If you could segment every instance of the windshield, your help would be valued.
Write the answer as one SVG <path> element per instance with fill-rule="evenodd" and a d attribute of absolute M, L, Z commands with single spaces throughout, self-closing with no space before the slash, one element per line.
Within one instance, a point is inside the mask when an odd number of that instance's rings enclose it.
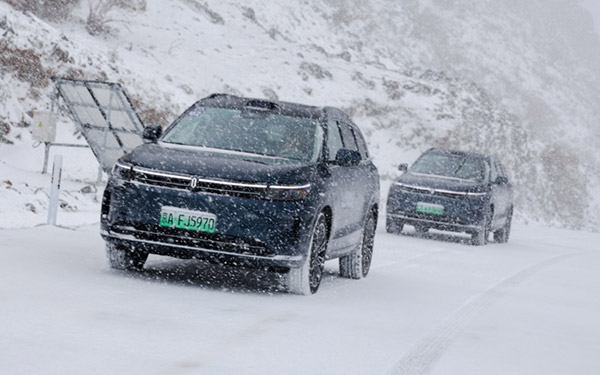
<path fill-rule="evenodd" d="M 423 155 L 416 161 L 410 169 L 411 173 L 416 173 L 439 176 L 462 179 L 470 180 L 483 181 L 485 174 L 485 169 L 484 164 L 481 159 L 462 155 L 457 155 L 445 153 L 434 153 L 430 152 Z"/>
<path fill-rule="evenodd" d="M 207 107 L 196 107 L 186 113 L 162 138 L 162 142 L 239 152 L 311 162 L 316 160 L 319 154 L 322 137 L 322 131 L 317 120 L 312 118 L 288 116 L 273 112 Z"/>

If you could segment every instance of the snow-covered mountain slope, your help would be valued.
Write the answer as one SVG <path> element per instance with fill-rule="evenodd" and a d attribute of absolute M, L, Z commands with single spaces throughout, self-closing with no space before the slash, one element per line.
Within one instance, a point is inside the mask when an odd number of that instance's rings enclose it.
<path fill-rule="evenodd" d="M 313 104 L 338 106 L 349 112 L 365 133 L 386 186 L 395 175 L 396 164 L 410 162 L 430 146 L 444 146 L 495 153 L 507 164 L 517 188 L 517 217 L 596 231 L 599 226 L 600 129 L 598 125 L 600 46 L 590 18 L 574 0 L 476 1 L 309 0 L 301 2 L 226 1 L 205 3 L 195 0 L 149 1 L 144 13 L 114 13 L 113 33 L 93 37 L 85 31 L 86 0 L 68 21 L 59 24 L 46 22 L 0 2 L 1 68 L 0 119 L 12 127 L 5 139 L 16 141 L 14 145 L 0 144 L 0 173 L 19 163 L 15 156 L 30 146 L 27 129 L 15 125 L 28 122 L 32 110 L 48 108 L 51 89 L 48 78 L 53 75 L 121 82 L 140 109 L 147 122 L 166 122 L 197 99 L 215 91 Z"/>

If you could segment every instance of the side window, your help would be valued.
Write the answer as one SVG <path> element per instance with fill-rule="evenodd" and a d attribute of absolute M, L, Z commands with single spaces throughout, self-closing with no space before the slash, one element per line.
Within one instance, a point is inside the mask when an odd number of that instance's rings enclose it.
<path fill-rule="evenodd" d="M 490 176 L 490 181 L 492 182 L 496 181 L 497 177 L 498 177 L 498 173 L 495 160 L 491 159 L 490 162 L 490 169 L 491 167 Z"/>
<path fill-rule="evenodd" d="M 341 135 L 339 127 L 337 121 L 333 120 L 328 120 L 327 126 L 328 128 L 327 132 L 328 132 L 327 146 L 328 150 L 328 160 L 335 160 L 336 155 L 338 150 L 344 147 L 343 144 Z"/>
<path fill-rule="evenodd" d="M 505 170 L 503 165 L 499 162 L 501 161 L 497 161 L 497 165 L 498 171 L 500 175 L 500 176 L 504 177 L 508 177 Z"/>
<path fill-rule="evenodd" d="M 357 142 L 359 150 L 361 154 L 363 159 L 368 159 L 369 155 L 365 139 L 363 137 L 360 131 L 356 129 L 353 129 L 353 133 Z"/>
<path fill-rule="evenodd" d="M 348 124 L 343 123 L 339 123 L 341 131 L 344 147 L 344 148 L 355 151 L 359 151 L 357 143 L 354 135 L 352 130 Z"/>

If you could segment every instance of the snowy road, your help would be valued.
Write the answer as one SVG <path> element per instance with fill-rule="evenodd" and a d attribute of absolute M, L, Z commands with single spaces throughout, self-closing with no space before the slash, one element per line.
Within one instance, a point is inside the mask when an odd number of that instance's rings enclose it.
<path fill-rule="evenodd" d="M 328 263 L 328 274 L 317 295 L 306 297 L 290 295 L 268 286 L 276 280 L 275 275 L 163 258 L 151 258 L 143 272 L 131 275 L 109 269 L 96 225 L 75 230 L 43 226 L 32 229 L 0 230 L 0 374 L 420 374 L 599 374 L 600 370 L 600 235 L 528 226 L 516 226 L 510 244 L 475 247 L 452 241 L 452 237 L 438 234 L 426 239 L 409 234 L 396 237 L 381 231 L 377 233 L 374 265 L 367 280 L 353 281 L 337 278 L 335 261 Z"/>

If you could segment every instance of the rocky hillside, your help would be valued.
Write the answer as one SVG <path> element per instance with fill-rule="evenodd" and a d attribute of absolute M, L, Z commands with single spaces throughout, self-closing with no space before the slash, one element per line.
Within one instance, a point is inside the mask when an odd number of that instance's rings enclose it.
<path fill-rule="evenodd" d="M 15 164 L 16 149 L 31 148 L 27 134 L 32 110 L 48 108 L 51 75 L 122 82 L 147 122 L 166 124 L 180 111 L 197 99 L 215 91 L 301 102 L 306 104 L 339 106 L 351 114 L 366 134 L 385 183 L 394 177 L 397 164 L 412 161 L 424 150 L 436 145 L 495 153 L 507 164 L 517 187 L 518 218 L 598 231 L 600 206 L 600 129 L 598 123 L 600 45 L 589 15 L 579 8 L 576 0 L 534 0 L 523 2 L 512 0 L 407 1 L 379 0 L 307 0 L 302 2 L 220 1 L 175 0 L 168 2 L 151 1 L 134 11 L 112 10 L 111 19 L 101 31 L 91 33 L 86 25 L 89 9 L 85 0 L 63 21 L 41 19 L 0 2 L 0 161 Z"/>

